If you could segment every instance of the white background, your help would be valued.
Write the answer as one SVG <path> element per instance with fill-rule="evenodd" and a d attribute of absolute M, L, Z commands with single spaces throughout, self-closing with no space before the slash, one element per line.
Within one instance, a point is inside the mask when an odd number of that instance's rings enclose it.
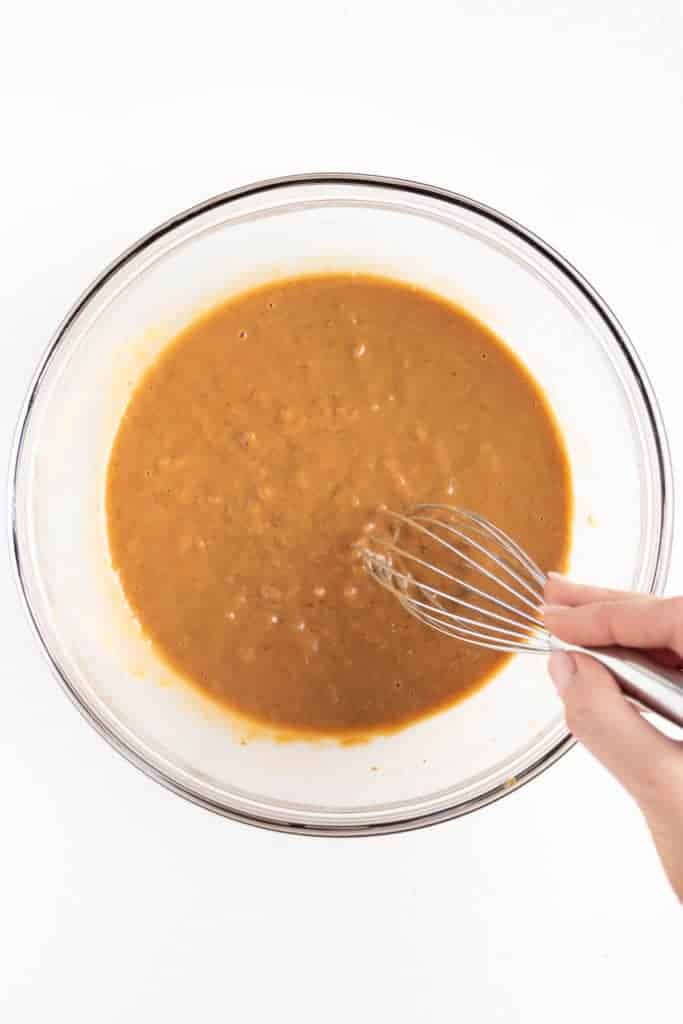
<path fill-rule="evenodd" d="M 683 263 L 683 10 L 679 0 L 534 0 L 391 3 L 378 0 L 229 3 L 62 3 L 21 3 L 4 11 L 0 63 L 0 345 L 0 438 L 7 444 L 30 371 L 65 310 L 103 265 L 155 223 L 215 192 L 267 176 L 307 170 L 367 171 L 414 178 L 455 189 L 497 206 L 538 232 L 579 267 L 611 304 L 635 340 L 661 401 L 679 475 L 683 464 L 681 380 L 681 267 Z M 4 633 L 0 666 L 0 1019 L 10 1024 L 29 1022 L 258 1021 L 536 1022 L 674 1020 L 680 1018 L 681 918 L 636 811 L 599 767 L 578 749 L 524 790 L 466 819 L 408 835 L 361 841 L 309 840 L 261 832 L 211 816 L 158 788 L 114 754 L 76 714 L 47 671 L 25 625 L 2 550 L 0 597 Z M 683 589 L 683 550 L 676 544 L 670 589 Z"/>

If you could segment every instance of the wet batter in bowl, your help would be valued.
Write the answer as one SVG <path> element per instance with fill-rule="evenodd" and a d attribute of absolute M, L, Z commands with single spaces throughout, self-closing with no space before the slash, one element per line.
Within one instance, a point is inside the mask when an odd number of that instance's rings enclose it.
<path fill-rule="evenodd" d="M 287 279 L 240 295 L 196 320 L 171 343 L 135 388 L 110 454 L 106 500 L 110 554 L 131 608 L 163 658 L 195 686 L 226 707 L 276 731 L 354 738 L 397 728 L 458 700 L 484 683 L 507 657 L 445 638 L 412 619 L 365 574 L 352 549 L 381 503 L 400 510 L 418 502 L 446 502 L 477 510 L 515 537 L 544 569 L 563 569 L 567 552 L 571 501 L 568 462 L 555 422 L 538 387 L 504 344 L 474 317 L 434 295 L 399 282 L 358 274 L 336 274 Z"/>

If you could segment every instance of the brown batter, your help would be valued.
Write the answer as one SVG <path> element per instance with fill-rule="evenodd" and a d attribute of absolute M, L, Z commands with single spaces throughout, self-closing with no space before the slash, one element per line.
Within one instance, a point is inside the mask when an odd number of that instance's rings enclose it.
<path fill-rule="evenodd" d="M 401 510 L 416 502 L 448 502 L 481 512 L 516 538 L 545 569 L 562 569 L 567 553 L 571 497 L 568 465 L 562 441 L 539 389 L 506 347 L 475 318 L 432 294 L 383 278 L 342 274 L 286 279 L 241 295 L 196 320 L 173 341 L 136 387 L 115 439 L 108 469 L 107 510 L 111 556 L 129 603 L 148 636 L 171 665 L 212 698 L 262 724 L 309 734 L 351 737 L 394 729 L 450 704 L 479 687 L 506 657 L 445 638 L 415 621 L 365 573 L 350 549 L 381 504 Z"/>

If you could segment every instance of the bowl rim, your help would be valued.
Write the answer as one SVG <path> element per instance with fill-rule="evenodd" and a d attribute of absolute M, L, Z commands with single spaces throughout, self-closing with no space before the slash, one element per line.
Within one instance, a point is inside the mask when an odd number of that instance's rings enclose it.
<path fill-rule="evenodd" d="M 657 545 L 650 593 L 661 594 L 668 574 L 672 546 L 674 502 L 673 475 L 669 444 L 661 412 L 650 381 L 631 340 L 607 303 L 569 261 L 533 232 L 493 207 L 451 190 L 406 179 L 361 173 L 312 172 L 275 177 L 242 186 L 213 196 L 178 213 L 139 238 L 110 263 L 79 296 L 53 334 L 33 374 L 21 406 L 11 450 L 8 482 L 10 559 L 18 591 L 32 629 L 45 658 L 66 695 L 95 730 L 125 759 L 169 790 L 199 806 L 233 820 L 274 831 L 311 836 L 356 837 L 402 832 L 424 827 L 469 814 L 521 788 L 560 759 L 576 742 L 567 729 L 554 746 L 511 780 L 459 804 L 436 811 L 374 823 L 352 824 L 310 824 L 238 811 L 184 785 L 167 772 L 149 762 L 82 698 L 53 654 L 42 633 L 27 590 L 18 535 L 17 484 L 30 416 L 47 369 L 76 317 L 115 274 L 152 243 L 195 218 L 235 201 L 282 188 L 317 185 L 364 186 L 396 191 L 443 202 L 481 216 L 525 242 L 561 272 L 584 297 L 605 324 L 629 368 L 645 408 L 661 487 Z"/>

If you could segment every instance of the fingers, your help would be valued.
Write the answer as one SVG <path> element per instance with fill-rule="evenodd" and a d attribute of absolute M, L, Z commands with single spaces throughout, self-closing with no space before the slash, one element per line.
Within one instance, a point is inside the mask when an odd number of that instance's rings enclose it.
<path fill-rule="evenodd" d="M 544 619 L 549 630 L 565 642 L 587 646 L 615 645 L 650 649 L 665 648 L 683 656 L 683 598 L 661 599 L 646 597 L 634 597 L 629 600 L 611 600 L 564 608 L 551 605 L 544 608 Z"/>
<path fill-rule="evenodd" d="M 589 656 L 555 652 L 549 660 L 549 670 L 564 705 L 567 724 L 572 733 L 587 747 L 624 786 L 647 813 L 661 803 L 663 790 L 673 774 L 680 776 L 680 751 L 677 743 L 662 734 L 642 717 L 623 696 L 613 676 L 599 663 Z"/>
<path fill-rule="evenodd" d="M 544 594 L 546 603 L 551 605 L 574 606 L 590 603 L 609 601 L 628 600 L 638 596 L 634 593 L 575 583 L 558 574 L 550 573 L 545 586 Z"/>
<path fill-rule="evenodd" d="M 545 588 L 545 599 L 548 605 L 552 606 L 575 607 L 586 604 L 643 599 L 643 595 L 631 592 L 574 583 L 565 577 L 558 574 L 550 573 Z M 673 651 L 662 647 L 646 648 L 653 660 L 667 667 L 681 667 L 683 663 L 681 656 Z"/>

